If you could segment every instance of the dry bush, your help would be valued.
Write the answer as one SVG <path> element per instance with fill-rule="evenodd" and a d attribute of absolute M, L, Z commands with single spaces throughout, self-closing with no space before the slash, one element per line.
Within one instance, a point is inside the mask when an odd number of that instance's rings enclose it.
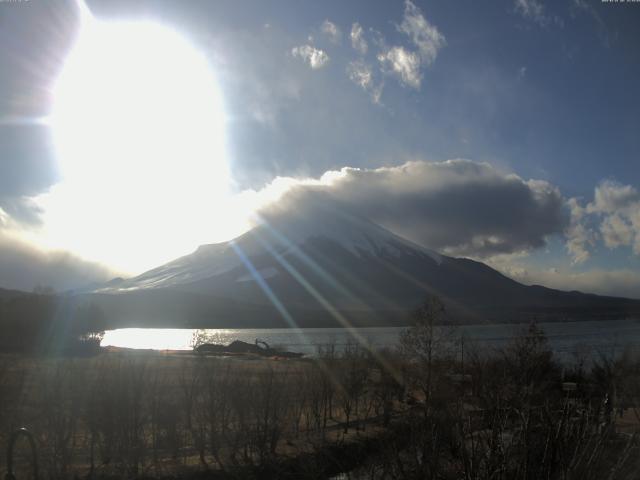
<path fill-rule="evenodd" d="M 7 431 L 26 424 L 37 436 L 43 475 L 49 478 L 175 476 L 203 468 L 241 477 L 248 472 L 289 472 L 290 478 L 311 478 L 332 460 L 345 465 L 366 465 L 364 472 L 372 478 L 425 478 L 478 480 L 501 479 L 631 479 L 639 449 L 634 436 L 616 434 L 614 413 L 620 408 L 640 406 L 640 361 L 629 354 L 597 359 L 590 371 L 584 366 L 567 374 L 583 384 L 570 393 L 562 392 L 560 369 L 540 331 L 529 328 L 500 353 L 468 350 L 463 371 L 471 376 L 468 388 L 457 385 L 451 378 L 462 370 L 460 363 L 423 336 L 415 345 L 431 345 L 432 350 L 417 350 L 413 353 L 372 352 L 351 344 L 341 354 L 334 348 L 321 348 L 319 357 L 306 361 L 250 361 L 226 358 L 132 355 L 105 355 L 92 359 L 59 359 L 44 357 L 0 359 L 0 425 Z M 6 437 L 0 436 L 0 449 L 6 448 Z M 354 458 L 345 458 L 344 451 L 354 452 Z"/>

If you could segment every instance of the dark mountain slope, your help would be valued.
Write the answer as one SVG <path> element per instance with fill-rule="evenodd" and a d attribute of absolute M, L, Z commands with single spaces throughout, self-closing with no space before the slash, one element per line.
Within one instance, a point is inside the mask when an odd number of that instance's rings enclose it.
<path fill-rule="evenodd" d="M 478 322 L 615 318 L 640 314 L 640 301 L 553 290 L 543 287 L 522 285 L 480 262 L 444 256 L 408 241 L 363 218 L 350 214 L 331 202 L 320 202 L 302 211 L 280 213 L 264 217 L 264 223 L 231 242 L 203 246 L 193 253 L 131 279 L 113 282 L 94 291 L 93 298 L 107 312 L 107 318 L 120 325 L 179 325 L 221 327 L 241 327 L 373 325 L 399 325 L 408 322 L 408 313 L 428 295 L 438 295 L 446 303 L 452 322 Z"/>

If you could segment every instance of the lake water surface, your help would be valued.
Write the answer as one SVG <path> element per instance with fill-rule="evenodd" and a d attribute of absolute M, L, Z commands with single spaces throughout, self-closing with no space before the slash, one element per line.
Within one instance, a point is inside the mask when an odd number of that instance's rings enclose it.
<path fill-rule="evenodd" d="M 340 328 L 272 329 L 209 329 L 205 330 L 183 329 L 129 328 L 107 331 L 100 345 L 140 349 L 169 350 L 191 350 L 196 342 L 204 342 L 227 344 L 234 340 L 240 340 L 251 343 L 258 339 L 265 341 L 271 346 L 276 346 L 292 351 L 313 355 L 317 353 L 318 346 L 333 345 L 339 350 L 349 343 L 365 344 L 373 348 L 394 347 L 398 342 L 400 334 L 405 328 L 391 327 L 349 329 Z M 539 324 L 548 337 L 550 346 L 559 357 L 569 360 L 577 355 L 609 355 L 621 352 L 626 348 L 640 352 L 640 320 L 614 320 L 608 321 L 561 322 Z M 464 338 L 465 348 L 477 348 L 488 350 L 504 346 L 519 332 L 528 326 L 520 324 L 460 325 L 451 332 L 447 327 L 447 334 L 454 342 Z"/>

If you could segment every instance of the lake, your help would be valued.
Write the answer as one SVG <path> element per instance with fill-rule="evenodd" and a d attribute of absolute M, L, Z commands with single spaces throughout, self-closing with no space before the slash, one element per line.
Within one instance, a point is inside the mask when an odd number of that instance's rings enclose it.
<path fill-rule="evenodd" d="M 397 345 L 402 328 L 394 327 L 349 329 L 340 328 L 272 329 L 205 329 L 127 328 L 107 331 L 100 345 L 139 349 L 170 350 L 191 350 L 196 341 L 227 344 L 234 340 L 240 340 L 251 343 L 258 339 L 265 341 L 270 345 L 313 356 L 317 353 L 318 346 L 333 345 L 339 350 L 349 343 L 362 343 L 374 348 L 391 347 Z M 551 348 L 563 361 L 570 361 L 577 355 L 610 355 L 621 352 L 626 348 L 640 351 L 640 320 L 614 320 L 609 321 L 559 322 L 539 324 L 548 337 Z M 459 325 L 449 336 L 456 341 L 464 339 L 465 348 L 495 349 L 505 345 L 520 331 L 528 326 L 521 324 Z"/>

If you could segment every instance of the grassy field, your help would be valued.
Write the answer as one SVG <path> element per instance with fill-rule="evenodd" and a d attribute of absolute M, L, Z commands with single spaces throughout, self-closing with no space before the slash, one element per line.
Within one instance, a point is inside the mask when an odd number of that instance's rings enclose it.
<path fill-rule="evenodd" d="M 362 352 L 354 353 L 350 359 L 326 357 L 319 361 L 202 357 L 193 354 L 104 353 L 88 358 L 61 358 L 7 355 L 0 358 L 0 449 L 4 450 L 9 432 L 25 425 L 37 436 L 42 469 L 58 479 L 73 473 L 101 475 L 133 476 L 145 474 L 160 476 L 195 467 L 224 470 L 263 465 L 278 457 L 289 457 L 311 451 L 327 443 L 344 442 L 354 435 L 373 430 L 383 407 L 373 391 L 365 392 L 380 375 Z"/>
<path fill-rule="evenodd" d="M 503 351 L 490 353 L 468 350 L 464 360 L 440 349 L 428 329 L 414 329 L 399 352 L 370 352 L 352 345 L 339 355 L 329 346 L 314 359 L 286 359 L 251 357 L 210 357 L 191 354 L 140 352 L 105 352 L 92 357 L 76 358 L 49 356 L 4 355 L 0 357 L 0 452 L 5 450 L 10 431 L 26 426 L 36 436 L 41 476 L 52 478 L 321 478 L 347 471 L 352 478 L 517 479 L 565 479 L 638 478 L 640 451 L 636 437 L 640 391 L 640 362 L 628 356 L 598 360 L 588 370 L 582 362 L 563 367 L 554 360 L 542 332 L 534 328 L 526 331 Z M 19 467 L 28 473 L 26 444 L 18 445 Z"/>

